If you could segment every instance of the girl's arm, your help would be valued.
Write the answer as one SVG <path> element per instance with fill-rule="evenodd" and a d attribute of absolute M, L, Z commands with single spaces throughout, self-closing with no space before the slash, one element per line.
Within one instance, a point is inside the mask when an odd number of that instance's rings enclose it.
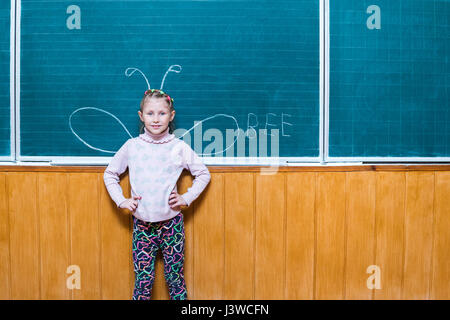
<path fill-rule="evenodd" d="M 209 171 L 205 165 L 200 157 L 192 150 L 190 146 L 183 141 L 184 148 L 183 153 L 183 167 L 191 172 L 191 174 L 195 177 L 192 186 L 188 188 L 186 193 L 185 193 L 180 196 L 184 199 L 188 206 L 197 198 L 206 187 L 210 181 L 211 177 Z"/>
<path fill-rule="evenodd" d="M 119 184 L 120 179 L 119 177 L 126 169 L 128 165 L 128 145 L 130 140 L 127 141 L 116 153 L 106 169 L 104 173 L 104 182 L 108 192 L 113 200 L 116 204 L 118 208 L 122 202 L 127 199 L 123 196 L 123 192 L 121 187 Z"/>

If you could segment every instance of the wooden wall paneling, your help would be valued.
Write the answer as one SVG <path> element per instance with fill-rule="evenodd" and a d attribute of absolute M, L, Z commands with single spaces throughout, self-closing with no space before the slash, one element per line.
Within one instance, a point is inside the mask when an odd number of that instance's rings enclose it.
<path fill-rule="evenodd" d="M 286 209 L 285 198 L 286 182 L 284 173 L 268 174 L 255 173 L 256 211 L 256 222 L 255 229 L 256 233 L 255 264 L 255 299 L 285 299 L 285 244 L 285 207 Z"/>
<path fill-rule="evenodd" d="M 317 173 L 316 208 L 317 219 L 316 238 L 317 245 L 316 252 L 316 294 L 315 299 L 344 299 L 345 237 L 345 224 L 346 174 L 341 172 Z"/>
<path fill-rule="evenodd" d="M 189 299 L 446 299 L 450 297 L 450 231 L 450 171 L 430 170 L 394 170 L 384 167 L 377 170 L 339 171 L 301 170 L 290 172 L 283 169 L 272 175 L 264 175 L 255 170 L 229 171 L 211 170 L 212 178 L 210 185 L 184 213 L 186 241 L 185 252 L 185 275 Z M 131 250 L 132 214 L 116 209 L 103 184 L 103 172 L 60 170 L 53 172 L 39 168 L 35 172 L 9 169 L 0 175 L 0 299 L 130 299 L 135 284 Z M 153 299 L 169 299 L 163 273 L 163 264 L 160 258 Z M 81 267 L 81 290 L 66 288 L 68 264 Z M 366 286 L 369 275 L 365 269 L 370 265 L 379 265 L 381 273 L 381 289 L 369 290 Z M 179 193 L 183 194 L 192 183 L 191 174 L 183 174 L 179 182 Z M 125 195 L 129 197 L 128 175 L 120 182 Z"/>
<path fill-rule="evenodd" d="M 411 300 L 424 299 L 428 299 L 430 292 L 431 267 L 432 251 L 432 241 L 434 206 L 434 172 L 406 172 L 406 188 L 405 247 L 404 280 L 402 298 Z"/>
<path fill-rule="evenodd" d="M 59 300 L 71 298 L 71 293 L 66 282 L 69 275 L 66 270 L 70 264 L 70 244 L 68 218 L 67 179 L 67 174 L 63 173 L 55 173 L 39 172 L 37 174 L 38 196 L 37 200 L 39 213 L 40 255 L 41 275 L 40 273 L 41 284 L 42 300 L 55 299 Z"/>
<path fill-rule="evenodd" d="M 347 184 L 346 191 L 346 221 L 347 227 L 346 254 L 345 295 L 344 299 L 353 300 L 368 300 L 372 299 L 374 289 L 369 289 L 367 285 L 367 281 L 371 273 L 367 273 L 368 267 L 375 264 L 374 250 L 375 246 L 375 172 L 347 172 L 346 177 Z"/>
<path fill-rule="evenodd" d="M 254 241 L 255 231 L 254 225 L 255 201 L 253 173 L 231 173 L 224 176 L 225 182 L 225 192 L 224 196 L 226 200 L 224 204 L 225 224 L 225 273 L 224 295 L 223 299 L 237 299 L 248 300 L 253 299 L 254 291 L 254 263 L 255 245 Z"/>
<path fill-rule="evenodd" d="M 313 171 L 303 173 L 295 173 L 287 175 L 286 206 L 286 286 L 285 299 L 313 299 L 314 283 L 314 260 L 315 238 L 315 207 L 316 175 Z"/>
<path fill-rule="evenodd" d="M 81 289 L 72 289 L 73 299 L 80 299 L 84 300 L 101 299 L 102 296 L 101 291 L 101 239 L 101 229 L 99 215 L 99 180 L 97 174 L 85 173 L 69 173 L 69 200 L 68 204 L 70 217 L 71 237 L 71 265 L 75 265 L 80 268 L 81 276 Z"/>
<path fill-rule="evenodd" d="M 0 172 L 0 300 L 6 300 L 11 299 L 11 288 L 10 277 L 11 273 L 10 260 L 10 241 L 9 214 L 10 216 L 8 205 L 9 201 L 8 194 L 7 190 L 8 190 L 7 182 L 8 178 L 8 173 Z"/>
<path fill-rule="evenodd" d="M 404 235 L 405 213 L 405 172 L 377 172 L 376 179 L 376 252 L 375 264 L 381 269 L 381 289 L 374 290 L 374 299 L 385 299 L 394 300 L 401 299 L 403 277 L 405 234 Z"/>
<path fill-rule="evenodd" d="M 130 228 L 131 212 L 126 209 L 118 209 L 116 205 L 110 197 L 103 180 L 103 174 L 96 174 L 99 190 L 99 202 L 101 234 L 101 287 L 102 299 L 106 299 L 110 300 L 119 299 L 127 300 L 131 299 L 134 284 L 130 276 L 130 260 L 132 260 L 132 236 L 130 232 Z M 123 193 L 126 198 L 131 197 L 130 192 L 128 174 L 120 182 Z"/>
<path fill-rule="evenodd" d="M 21 299 L 32 300 L 41 298 L 40 287 L 40 269 L 39 224 L 39 218 L 37 206 L 37 173 L 22 172 L 20 173 L 8 173 L 8 202 L 9 211 L 11 272 L 11 299 Z"/>
<path fill-rule="evenodd" d="M 211 174 L 211 180 L 207 187 L 194 202 L 194 284 L 194 291 L 190 299 L 212 299 L 210 300 L 222 299 L 223 295 L 224 281 L 224 174 L 219 173 L 215 174 Z"/>
<path fill-rule="evenodd" d="M 450 172 L 435 172 L 435 206 L 434 229 L 432 272 L 431 293 L 430 298 L 436 300 L 445 300 L 450 298 L 450 212 Z"/>

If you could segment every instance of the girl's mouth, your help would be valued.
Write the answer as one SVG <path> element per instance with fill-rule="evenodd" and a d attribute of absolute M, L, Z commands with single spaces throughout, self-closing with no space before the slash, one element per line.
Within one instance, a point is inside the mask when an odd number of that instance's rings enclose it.
<path fill-rule="evenodd" d="M 153 128 L 157 128 L 162 127 L 160 125 L 154 126 L 153 124 L 152 126 Z"/>

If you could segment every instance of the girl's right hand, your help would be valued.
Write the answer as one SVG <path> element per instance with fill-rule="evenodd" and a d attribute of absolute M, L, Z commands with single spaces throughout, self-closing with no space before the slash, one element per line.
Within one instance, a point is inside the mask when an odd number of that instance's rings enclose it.
<path fill-rule="evenodd" d="M 138 205 L 138 200 L 142 199 L 142 197 L 140 196 L 134 196 L 131 198 L 129 198 L 122 202 L 119 206 L 119 208 L 125 208 L 133 212 L 135 211 Z"/>

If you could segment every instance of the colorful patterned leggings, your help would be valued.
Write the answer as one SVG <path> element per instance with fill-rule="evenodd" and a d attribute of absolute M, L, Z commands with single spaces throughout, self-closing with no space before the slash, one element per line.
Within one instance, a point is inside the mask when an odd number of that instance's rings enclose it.
<path fill-rule="evenodd" d="M 184 244 L 185 240 L 183 216 L 181 212 L 176 216 L 165 221 L 151 223 L 140 220 L 133 216 L 133 237 L 132 246 L 135 277 L 135 285 L 132 300 L 150 300 L 155 276 L 155 263 L 158 247 L 162 249 L 164 264 L 164 275 L 169 289 L 169 293 L 171 300 L 183 300 L 187 299 L 187 294 L 184 276 L 183 263 L 184 265 Z"/>

